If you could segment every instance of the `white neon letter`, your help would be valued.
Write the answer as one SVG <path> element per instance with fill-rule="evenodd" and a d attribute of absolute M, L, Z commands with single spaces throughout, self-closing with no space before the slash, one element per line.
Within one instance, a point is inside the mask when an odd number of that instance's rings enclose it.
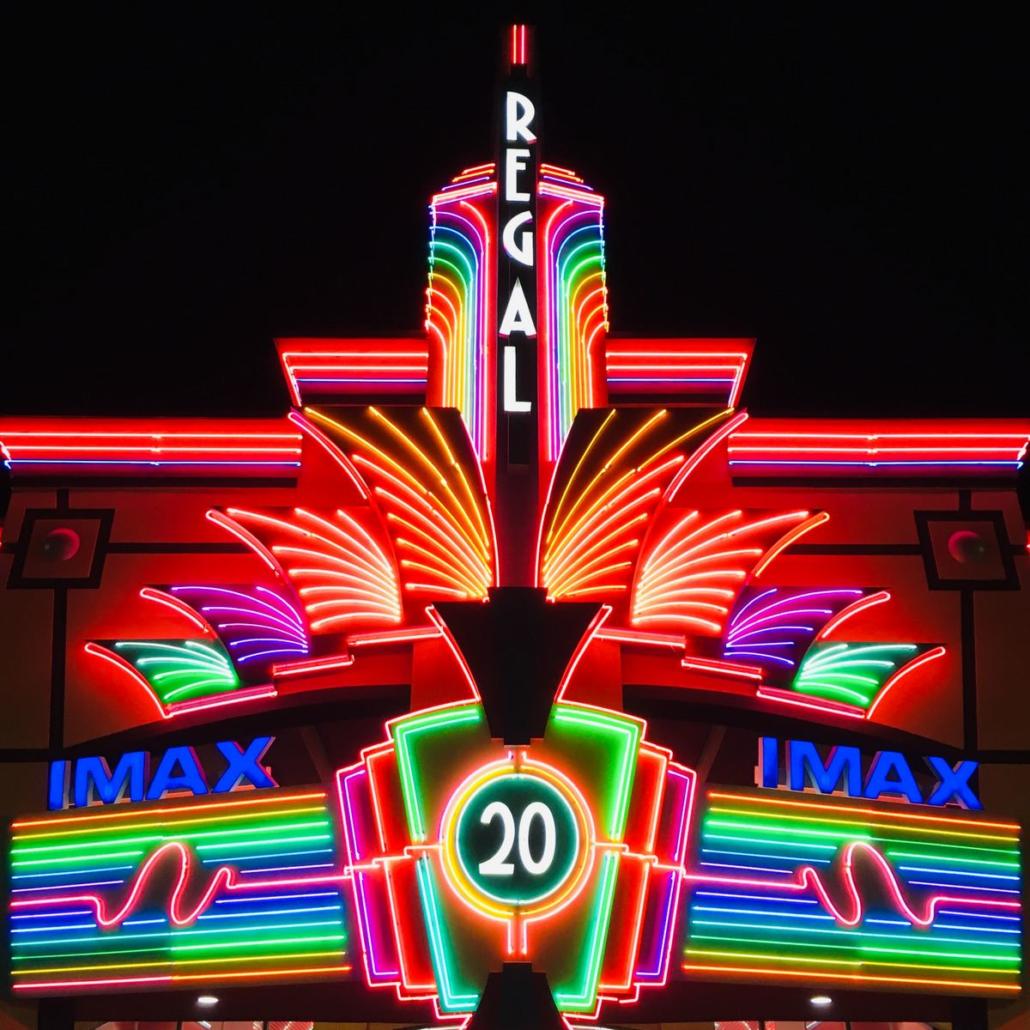
<path fill-rule="evenodd" d="M 537 138 L 530 127 L 535 115 L 535 108 L 531 101 L 522 94 L 509 90 L 506 94 L 506 110 L 505 114 L 506 142 L 513 142 L 520 140 L 531 144 L 535 142 Z"/>
<path fill-rule="evenodd" d="M 520 280 L 516 278 L 497 333 L 503 337 L 507 337 L 514 332 L 522 332 L 528 337 L 536 337 L 535 324 Z"/>
<path fill-rule="evenodd" d="M 516 347 L 507 344 L 504 348 L 504 366 L 503 370 L 504 376 L 503 392 L 504 412 L 528 412 L 532 410 L 532 405 L 530 401 L 521 401 L 517 399 L 516 365 Z"/>
<path fill-rule="evenodd" d="M 527 202 L 531 199 L 529 192 L 519 192 L 517 178 L 519 172 L 527 170 L 527 160 L 531 152 L 525 148 L 506 148 L 505 153 L 505 200 L 511 202 Z"/>
<path fill-rule="evenodd" d="M 533 243 L 534 237 L 533 231 L 529 229 L 523 231 L 519 240 L 516 240 L 516 232 L 522 226 L 528 223 L 532 223 L 533 217 L 530 211 L 522 211 L 508 220 L 503 228 L 502 237 L 504 249 L 509 257 L 528 267 L 532 267 L 534 263 Z"/>

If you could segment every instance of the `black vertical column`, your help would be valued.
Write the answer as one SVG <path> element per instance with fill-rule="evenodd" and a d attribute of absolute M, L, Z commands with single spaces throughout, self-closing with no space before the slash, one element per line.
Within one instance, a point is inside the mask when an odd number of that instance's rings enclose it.
<path fill-rule="evenodd" d="M 537 257 L 536 190 L 538 163 L 538 95 L 534 78 L 530 30 L 522 25 L 505 30 L 502 80 L 499 97 L 497 274 L 496 377 L 496 506 L 501 582 L 505 586 L 533 586 L 534 579 L 535 528 L 538 504 L 537 289 Z"/>
<path fill-rule="evenodd" d="M 46 998 L 38 1001 L 37 1022 L 37 1030 L 74 1030 L 75 1024 L 75 1008 L 73 999 L 65 998 Z"/>

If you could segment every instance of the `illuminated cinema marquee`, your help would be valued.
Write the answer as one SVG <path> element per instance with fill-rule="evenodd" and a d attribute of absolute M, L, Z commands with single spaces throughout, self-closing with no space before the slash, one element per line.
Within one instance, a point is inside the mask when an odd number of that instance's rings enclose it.
<path fill-rule="evenodd" d="M 162 1019 L 194 1019 L 197 991 L 218 986 L 220 1020 L 252 1019 L 259 986 L 279 987 L 304 1018 L 490 1030 L 660 1023 L 692 1015 L 757 1015 L 774 985 L 786 1019 L 807 1019 L 813 990 L 844 993 L 834 1019 L 941 1018 L 1022 990 L 1022 828 L 997 814 L 996 776 L 1018 740 L 1006 693 L 1024 662 L 1011 628 L 1024 623 L 1030 556 L 1015 488 L 1030 429 L 1016 420 L 765 418 L 740 406 L 754 340 L 610 336 L 603 197 L 571 168 L 551 162 L 526 26 L 508 30 L 493 151 L 431 194 L 423 331 L 399 337 L 277 339 L 290 406 L 277 419 L 0 419 L 0 457 L 13 483 L 0 546 L 0 626 L 38 625 L 5 641 L 10 670 L 37 670 L 51 697 L 25 689 L 45 736 L 14 756 L 41 777 L 9 831 L 7 973 L 18 998 L 90 995 L 74 1017 L 140 1018 L 121 995 L 158 989 Z"/>
<path fill-rule="evenodd" d="M 482 704 L 473 702 L 414 713 L 388 723 L 388 741 L 365 749 L 361 762 L 337 773 L 349 877 L 369 984 L 393 987 L 402 998 L 418 998 L 431 983 L 443 1015 L 470 1013 L 478 1006 L 489 976 L 506 962 L 529 962 L 546 973 L 555 1006 L 563 1013 L 591 1013 L 602 999 L 633 999 L 642 987 L 663 984 L 670 968 L 694 795 L 695 772 L 672 761 L 670 752 L 647 741 L 641 720 L 596 707 L 558 702 L 552 707 L 543 738 L 524 748 L 508 748 L 490 737 Z"/>

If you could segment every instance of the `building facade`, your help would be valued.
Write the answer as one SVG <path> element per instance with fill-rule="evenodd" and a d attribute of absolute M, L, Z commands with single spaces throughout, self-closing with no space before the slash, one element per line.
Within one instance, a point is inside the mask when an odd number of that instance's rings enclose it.
<path fill-rule="evenodd" d="M 0 419 L 0 448 L 10 488 L 0 545 L 0 602 L 6 707 L 0 750 L 7 835 L 6 1021 L 15 1026 L 274 1019 L 463 1027 L 779 1023 L 1025 1025 L 1020 828 L 1030 809 L 1030 753 L 1022 678 L 1030 655 L 1027 529 L 1016 492 L 1030 421 L 768 418 L 743 406 L 752 339 L 639 338 L 609 333 L 603 199 L 576 172 L 545 160 L 530 32 L 516 25 L 507 34 L 495 150 L 432 195 L 424 330 L 409 337 L 277 340 L 291 407 L 276 419 Z"/>

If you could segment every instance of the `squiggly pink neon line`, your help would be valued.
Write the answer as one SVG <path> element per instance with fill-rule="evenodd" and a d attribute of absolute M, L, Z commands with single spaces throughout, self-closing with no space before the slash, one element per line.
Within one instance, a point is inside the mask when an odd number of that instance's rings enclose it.
<path fill-rule="evenodd" d="M 178 876 L 168 898 L 167 909 L 170 921 L 177 927 L 189 926 L 211 906 L 216 896 L 222 891 L 232 892 L 342 882 L 344 875 L 337 873 L 304 877 L 238 881 L 236 869 L 219 865 L 196 905 L 186 913 L 182 911 L 184 896 L 192 868 L 192 853 L 182 842 L 165 842 L 153 852 L 139 868 L 125 901 L 112 913 L 106 913 L 108 899 L 95 894 L 89 894 L 16 900 L 11 902 L 11 908 L 32 908 L 84 904 L 93 908 L 98 926 L 107 929 L 118 926 L 134 912 L 145 889 L 154 875 L 153 871 L 169 853 L 177 855 L 179 867 Z"/>
<path fill-rule="evenodd" d="M 859 840 L 850 842 L 843 848 L 842 877 L 846 895 L 845 906 L 839 907 L 830 896 L 819 870 L 807 865 L 796 870 L 794 880 L 781 881 L 719 876 L 697 873 L 687 874 L 686 879 L 694 882 L 800 893 L 811 891 L 839 925 L 852 929 L 862 923 L 865 913 L 865 904 L 862 892 L 856 881 L 853 865 L 856 852 L 860 850 L 872 859 L 897 911 L 915 927 L 926 930 L 933 924 L 938 909 L 943 905 L 977 908 L 1021 909 L 1021 902 L 939 894 L 930 895 L 925 900 L 922 912 L 917 911 L 904 895 L 902 884 L 890 861 L 873 844 Z"/>

